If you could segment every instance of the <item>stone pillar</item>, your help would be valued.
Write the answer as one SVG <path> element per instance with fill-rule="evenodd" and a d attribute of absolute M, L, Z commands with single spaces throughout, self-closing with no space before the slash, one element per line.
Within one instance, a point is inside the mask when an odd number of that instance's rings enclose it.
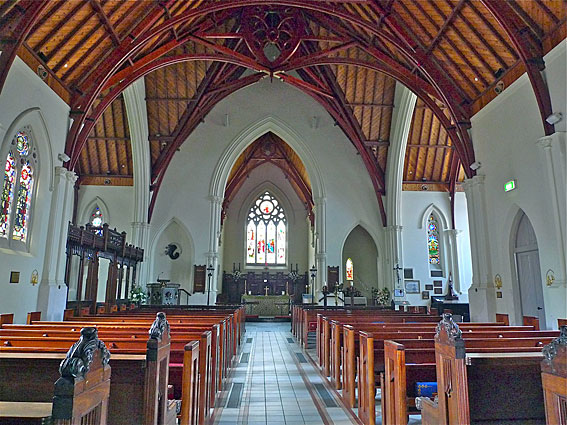
<path fill-rule="evenodd" d="M 384 286 L 390 288 L 392 293 L 392 298 L 394 293 L 393 289 L 404 289 L 403 264 L 403 252 L 402 233 L 403 227 L 399 225 L 393 225 L 385 227 L 387 256 L 386 264 L 388 280 L 384 282 Z M 401 269 L 397 271 L 393 269 L 397 267 Z M 399 276 L 399 283 L 398 280 L 398 274 Z"/>
<path fill-rule="evenodd" d="M 319 197 L 314 200 L 315 206 L 315 231 L 317 236 L 315 258 L 317 271 L 317 275 L 315 285 L 311 293 L 316 296 L 326 282 L 327 276 L 327 267 L 326 236 L 326 197 Z"/>
<path fill-rule="evenodd" d="M 496 303 L 491 260 L 491 252 L 489 240 L 488 218 L 484 183 L 485 175 L 478 175 L 464 181 L 463 185 L 467 199 L 467 203 L 471 245 L 472 267 L 473 271 L 472 284 L 469 290 L 469 300 L 471 317 L 471 321 L 495 321 Z"/>
<path fill-rule="evenodd" d="M 51 224 L 48 229 L 46 248 L 42 278 L 39 289 L 37 310 L 42 312 L 42 320 L 62 320 L 67 298 L 67 289 L 65 281 L 66 247 L 68 224 L 72 217 L 74 194 L 74 185 L 77 178 L 76 174 L 62 167 L 55 167 L 54 189 L 52 193 L 51 209 L 49 215 Z"/>
<path fill-rule="evenodd" d="M 458 240 L 459 235 L 461 234 L 461 230 L 451 229 L 447 229 L 444 231 L 445 235 L 445 246 L 444 253 L 446 257 L 446 263 L 447 279 L 451 272 L 453 287 L 456 293 L 461 294 L 460 270 L 459 267 Z"/>
<path fill-rule="evenodd" d="M 148 216 L 150 197 L 150 191 L 151 161 L 149 143 L 149 135 L 145 97 L 145 86 L 144 79 L 140 78 L 127 88 L 123 92 L 132 146 L 134 186 L 134 203 L 132 211 L 132 229 L 131 242 L 136 246 L 144 249 L 144 262 L 138 266 L 137 275 L 137 281 L 139 285 L 145 286 L 152 278 L 149 274 L 149 262 L 151 256 L 149 242 L 150 225 L 148 223 Z"/>
<path fill-rule="evenodd" d="M 144 261 L 138 265 L 137 276 L 137 285 L 141 285 L 144 286 L 156 277 L 149 276 L 150 262 L 151 252 L 150 254 L 149 237 L 151 225 L 146 222 L 131 222 L 132 228 L 131 243 L 140 248 L 144 249 Z"/>
<path fill-rule="evenodd" d="M 547 171 L 547 185 L 550 189 L 549 191 L 550 197 L 549 204 L 553 219 L 553 227 L 557 229 L 556 236 L 556 248 L 558 253 L 559 263 L 555 268 L 555 281 L 553 286 L 565 286 L 566 282 L 567 254 L 567 236 L 566 232 L 567 222 L 567 193 L 566 189 L 567 185 L 567 158 L 566 153 L 567 137 L 565 132 L 557 132 L 551 135 L 540 138 L 537 142 L 538 146 L 543 150 L 543 164 Z"/>
<path fill-rule="evenodd" d="M 210 285 L 210 293 L 211 305 L 214 305 L 217 293 L 222 289 L 222 282 L 219 278 L 218 268 L 219 262 L 219 245 L 221 234 L 221 226 L 220 221 L 222 210 L 222 206 L 223 198 L 219 196 L 209 196 L 210 206 L 210 226 L 209 249 L 207 255 L 207 267 L 213 266 L 214 270 Z M 207 272 L 206 290 L 209 288 L 209 284 L 208 271 Z"/>

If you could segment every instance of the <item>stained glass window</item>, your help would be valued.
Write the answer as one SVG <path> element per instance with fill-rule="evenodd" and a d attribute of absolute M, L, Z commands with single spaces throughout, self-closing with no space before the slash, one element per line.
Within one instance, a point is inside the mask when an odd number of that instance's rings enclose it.
<path fill-rule="evenodd" d="M 34 184 L 34 175 L 37 165 L 37 154 L 30 136 L 32 130 L 25 126 L 25 130 L 20 131 L 15 134 L 6 157 L 4 177 L 2 183 L 0 195 L 0 238 L 7 239 L 7 246 L 12 246 L 11 242 L 16 241 L 26 243 L 28 239 Z"/>
<path fill-rule="evenodd" d="M 0 201 L 0 237 L 7 238 L 9 233 L 10 216 L 14 197 L 14 190 L 16 179 L 16 163 L 12 152 L 9 152 L 6 159 L 4 176 Z"/>
<path fill-rule="evenodd" d="M 13 239 L 23 241 L 21 242 L 26 242 L 27 237 L 28 223 L 33 186 L 33 170 L 28 160 L 22 166 L 19 183 L 16 214 L 14 222 Z"/>
<path fill-rule="evenodd" d="M 91 217 L 90 224 L 93 226 L 95 233 L 102 236 L 103 232 L 102 228 L 103 224 L 103 216 L 102 212 L 98 206 L 95 206 L 92 213 L 91 212 Z"/>
<path fill-rule="evenodd" d="M 246 242 L 247 264 L 277 265 L 286 265 L 286 216 L 280 204 L 275 197 L 266 191 L 256 199 L 248 213 L 246 232 L 247 237 Z"/>
<path fill-rule="evenodd" d="M 439 235 L 439 229 L 437 220 L 432 213 L 428 220 L 428 245 L 429 259 L 429 263 L 433 265 L 439 265 L 440 263 Z"/>
<path fill-rule="evenodd" d="M 348 281 L 352 281 L 353 279 L 353 262 L 351 258 L 348 258 L 346 262 L 346 280 Z"/>

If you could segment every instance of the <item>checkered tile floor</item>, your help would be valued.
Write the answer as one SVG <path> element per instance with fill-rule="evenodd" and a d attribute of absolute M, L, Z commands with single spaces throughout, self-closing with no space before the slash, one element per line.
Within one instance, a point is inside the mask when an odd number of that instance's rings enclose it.
<path fill-rule="evenodd" d="M 292 337 L 288 323 L 247 323 L 245 341 L 236 370 L 232 373 L 232 381 L 222 399 L 221 405 L 215 416 L 215 425 L 242 424 L 257 425 L 264 424 L 269 425 L 330 424 L 343 425 L 357 423 L 341 405 L 333 391 L 324 381 L 320 374 L 316 371 L 306 355 Z"/>

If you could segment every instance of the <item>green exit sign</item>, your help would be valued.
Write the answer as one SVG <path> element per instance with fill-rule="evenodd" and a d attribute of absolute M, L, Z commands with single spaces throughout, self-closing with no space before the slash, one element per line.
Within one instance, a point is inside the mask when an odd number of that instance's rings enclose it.
<path fill-rule="evenodd" d="M 511 180 L 511 181 L 506 182 L 504 186 L 505 190 L 505 192 L 508 192 L 513 190 L 516 188 L 516 184 L 515 180 Z"/>

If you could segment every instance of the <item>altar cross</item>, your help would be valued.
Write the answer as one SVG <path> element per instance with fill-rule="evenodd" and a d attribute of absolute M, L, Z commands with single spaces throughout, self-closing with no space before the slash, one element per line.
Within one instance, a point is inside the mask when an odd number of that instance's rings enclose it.
<path fill-rule="evenodd" d="M 265 296 L 266 296 L 268 295 L 269 287 L 267 284 L 264 288 L 265 292 Z"/>

